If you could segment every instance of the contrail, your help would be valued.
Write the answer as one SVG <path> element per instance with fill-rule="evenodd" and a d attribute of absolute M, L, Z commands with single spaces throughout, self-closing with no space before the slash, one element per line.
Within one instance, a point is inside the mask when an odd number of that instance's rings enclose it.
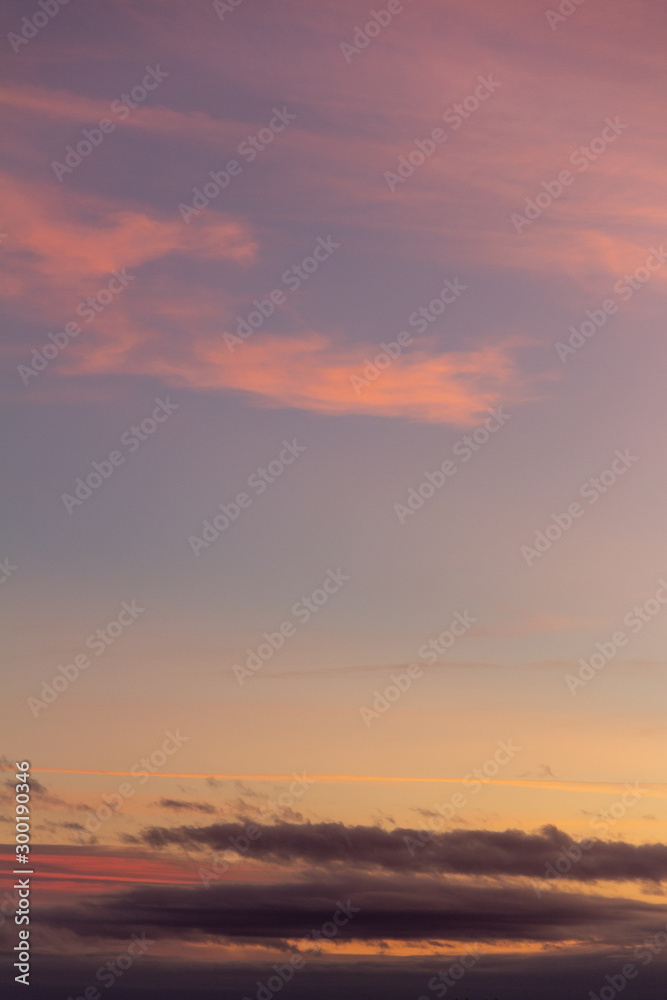
<path fill-rule="evenodd" d="M 294 780 L 295 774 L 215 773 L 148 772 L 137 770 L 92 770 L 32 767 L 33 772 L 43 773 L 118 776 L 146 776 L 162 778 L 197 779 L 213 779 L 227 781 L 248 781 L 281 782 Z M 628 783 L 604 781 L 570 781 L 527 779 L 482 779 L 484 785 L 533 788 L 544 790 L 615 794 L 627 791 Z M 460 778 L 319 774 L 308 776 L 310 781 L 325 783 L 399 783 L 462 784 L 465 780 Z M 667 797 L 667 783 L 646 783 L 644 794 L 650 797 Z"/>

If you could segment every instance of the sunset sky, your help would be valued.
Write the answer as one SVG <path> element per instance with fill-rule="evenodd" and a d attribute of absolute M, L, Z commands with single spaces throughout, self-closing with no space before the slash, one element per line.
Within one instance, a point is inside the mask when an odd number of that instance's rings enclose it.
<path fill-rule="evenodd" d="M 3 9 L 1 219 L 4 423 L 0 595 L 5 639 L 2 758 L 2 982 L 13 992 L 13 879 L 15 761 L 32 764 L 32 1000 L 78 999 L 89 985 L 126 1000 L 316 1000 L 535 1000 L 667 997 L 667 881 L 665 431 L 667 216 L 664 182 L 665 7 L 656 0 L 565 0 L 551 8 L 534 0 L 392 0 L 370 7 L 355 0 L 93 0 L 8 0 Z M 152 942 L 119 979 L 105 985 L 96 972 L 128 948 L 134 935 Z M 328 925 L 336 930 L 317 950 L 311 932 Z M 297 956 L 288 982 L 274 978 Z"/>

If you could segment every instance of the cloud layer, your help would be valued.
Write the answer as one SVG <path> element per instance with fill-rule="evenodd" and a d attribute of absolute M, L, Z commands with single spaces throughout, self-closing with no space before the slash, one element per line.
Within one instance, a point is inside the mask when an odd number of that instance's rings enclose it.
<path fill-rule="evenodd" d="M 384 829 L 366 826 L 347 826 L 342 823 L 282 824 L 256 827 L 259 832 L 248 847 L 248 857 L 275 864 L 305 863 L 316 866 L 340 865 L 397 872 L 445 873 L 463 875 L 546 877 L 554 879 L 553 866 L 558 861 L 557 873 L 566 879 L 585 882 L 601 880 L 661 882 L 667 878 L 667 845 L 658 843 L 641 845 L 596 839 L 578 842 L 553 825 L 546 826 L 538 833 L 529 834 L 519 830 L 498 832 L 482 830 L 457 830 L 445 833 L 432 832 L 445 821 L 434 813 L 427 829 Z M 158 849 L 173 846 L 182 846 L 228 850 L 233 838 L 245 838 L 245 824 L 227 823 L 208 826 L 152 827 L 129 839 Z M 581 860 L 568 864 L 567 858 L 578 854 Z"/>

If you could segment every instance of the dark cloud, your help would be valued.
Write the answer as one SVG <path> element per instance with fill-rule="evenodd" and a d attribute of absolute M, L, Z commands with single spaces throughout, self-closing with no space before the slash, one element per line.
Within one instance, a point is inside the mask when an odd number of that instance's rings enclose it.
<path fill-rule="evenodd" d="M 531 889 L 505 886 L 482 886 L 434 877 L 340 872 L 327 878 L 305 878 L 284 882 L 222 882 L 204 886 L 142 886 L 114 895 L 82 899 L 74 904 L 40 909 L 36 921 L 72 932 L 79 937 L 125 939 L 133 932 L 144 931 L 151 937 L 198 941 L 216 939 L 264 942 L 308 938 L 330 920 L 343 903 L 359 909 L 336 935 L 336 940 L 376 941 L 541 942 L 581 941 L 622 945 L 640 939 L 667 925 L 667 907 L 642 901 L 562 892 L 545 893 L 540 899 Z"/>
<path fill-rule="evenodd" d="M 547 866 L 564 878 L 586 882 L 598 880 L 647 880 L 658 882 L 667 878 L 667 844 L 635 845 L 623 842 L 592 840 L 584 847 L 554 826 L 546 826 L 536 833 L 509 830 L 498 832 L 479 830 L 457 830 L 439 834 L 419 831 L 411 829 L 386 830 L 379 827 L 347 826 L 341 823 L 279 823 L 260 827 L 260 835 L 249 843 L 247 853 L 251 858 L 278 864 L 301 862 L 322 866 L 340 864 L 355 867 L 403 872 L 446 873 L 468 875 L 544 877 L 554 878 Z M 189 845 L 224 850 L 233 846 L 232 838 L 245 837 L 244 826 L 236 822 L 203 827 L 183 826 L 172 828 L 154 826 L 143 830 L 132 842 L 147 844 L 154 848 Z"/>
<path fill-rule="evenodd" d="M 50 805 L 56 807 L 61 807 L 70 808 L 67 802 L 51 793 L 48 788 L 36 779 L 31 777 L 29 782 L 31 794 L 39 798 L 41 805 Z M 10 798 L 14 796 L 16 785 L 16 779 L 6 779 L 4 785 L 11 790 Z"/>
<path fill-rule="evenodd" d="M 235 787 L 239 790 L 242 795 L 252 798 L 259 798 L 268 799 L 268 794 L 258 792 L 254 789 L 240 780 L 236 780 L 234 783 Z"/>
<path fill-rule="evenodd" d="M 199 802 L 162 798 L 155 804 L 160 807 L 177 811 L 184 811 L 199 812 L 207 814 L 214 814 L 218 810 L 212 805 L 205 802 Z"/>

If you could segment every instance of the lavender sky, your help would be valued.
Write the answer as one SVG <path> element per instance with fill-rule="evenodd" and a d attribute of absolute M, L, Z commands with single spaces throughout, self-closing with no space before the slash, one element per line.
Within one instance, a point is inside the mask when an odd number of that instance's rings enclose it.
<path fill-rule="evenodd" d="M 448 997 L 596 996 L 629 960 L 641 971 L 627 996 L 654 1000 L 661 950 L 643 967 L 633 950 L 667 926 L 661 883 L 665 876 L 664 645 L 667 634 L 667 558 L 664 549 L 664 312 L 667 253 L 664 159 L 665 8 L 652 0 L 586 0 L 547 7 L 533 0 L 405 0 L 368 8 L 355 0 L 192 2 L 125 0 L 6 2 L 3 12 L 2 173 L 4 507 L 0 595 L 7 639 L 2 723 L 4 764 L 29 759 L 37 782 L 34 836 L 45 872 L 35 913 L 35 997 L 79 996 L 103 960 L 144 932 L 157 943 L 113 988 L 120 997 L 254 997 L 273 965 L 298 951 L 309 959 L 284 989 L 285 997 L 436 997 L 428 980 L 471 946 L 485 953 Z M 322 924 L 350 896 L 361 909 L 319 953 L 307 954 L 305 917 Z M 262 833 L 207 886 L 202 874 L 252 822 Z M 595 841 L 559 880 L 542 877 L 569 843 Z M 14 924 L 5 923 L 0 940 L 11 949 Z M 405 839 L 429 831 L 412 853 Z M 11 781 L 2 816 L 11 818 Z"/>

